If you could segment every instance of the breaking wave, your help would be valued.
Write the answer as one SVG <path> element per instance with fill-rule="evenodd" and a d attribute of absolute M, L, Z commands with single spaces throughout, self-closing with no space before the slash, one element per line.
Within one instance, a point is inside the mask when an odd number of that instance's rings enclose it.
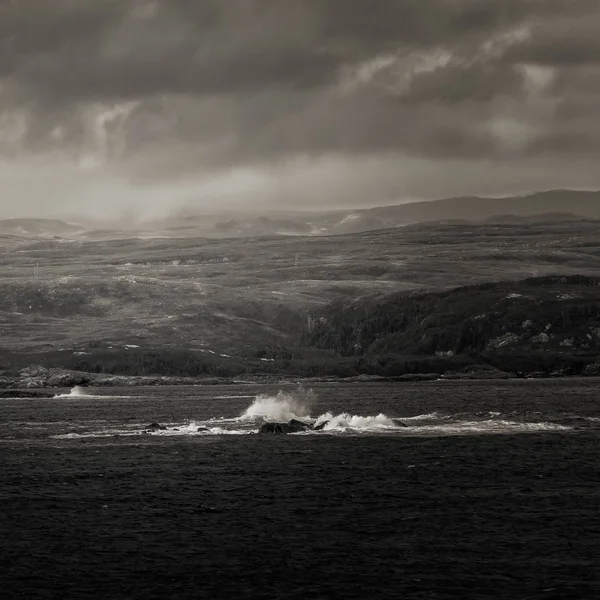
<path fill-rule="evenodd" d="M 444 418 L 444 416 L 436 412 L 432 412 L 434 413 L 421 414 L 413 416 L 407 417 L 402 417 L 402 422 L 421 421 L 427 421 L 438 420 Z"/>
<path fill-rule="evenodd" d="M 335 415 L 329 411 L 316 417 L 311 417 L 311 411 L 317 400 L 312 390 L 299 390 L 293 393 L 281 391 L 276 395 L 258 395 L 240 417 L 241 422 L 286 422 L 294 419 L 309 422 L 320 431 L 333 431 L 395 429 L 399 427 L 394 420 L 383 414 L 372 416 L 354 415 L 346 412 Z"/>
<path fill-rule="evenodd" d="M 369 416 L 351 415 L 348 413 L 343 413 L 336 415 L 329 413 L 325 413 L 316 419 L 315 426 L 323 425 L 323 431 L 329 431 L 355 429 L 364 429 L 368 430 L 379 429 L 394 429 L 398 428 L 398 424 L 392 419 L 381 413 L 376 416 Z"/>
<path fill-rule="evenodd" d="M 447 422 L 440 424 L 426 424 L 419 426 L 406 428 L 404 431 L 413 435 L 457 435 L 480 434 L 498 434 L 527 433 L 561 431 L 571 430 L 571 427 L 549 422 L 531 422 L 488 419 L 490 420 L 472 421 L 462 421 Z"/>
<path fill-rule="evenodd" d="M 54 399 L 128 399 L 132 396 L 122 395 L 114 395 L 106 393 L 102 394 L 95 394 L 93 388 L 88 388 L 81 386 L 76 386 L 67 393 L 54 395 Z"/>
<path fill-rule="evenodd" d="M 312 390 L 305 391 L 300 389 L 298 392 L 294 393 L 280 391 L 276 396 L 262 395 L 258 395 L 252 403 L 241 416 L 241 420 L 249 420 L 262 419 L 268 421 L 288 421 L 291 419 L 297 419 L 310 418 L 310 409 L 314 405 L 316 398 Z"/>
<path fill-rule="evenodd" d="M 317 403 L 317 398 L 311 390 L 298 389 L 294 392 L 281 391 L 275 395 L 262 394 L 255 397 L 240 416 L 226 416 L 192 420 L 186 423 L 144 424 L 113 426 L 95 431 L 77 431 L 55 436 L 60 439 L 70 439 L 82 437 L 115 437 L 139 435 L 166 436 L 233 436 L 257 434 L 263 424 L 271 422 L 286 423 L 293 419 L 307 423 L 307 429 L 291 435 L 390 435 L 406 437 L 498 434 L 507 434 L 566 431 L 573 429 L 570 423 L 545 421 L 543 415 L 536 413 L 527 420 L 513 413 L 503 415 L 498 412 L 466 413 L 446 414 L 435 412 L 410 416 L 391 417 L 382 413 L 373 416 L 330 411 L 310 415 Z M 82 388 L 76 388 L 61 397 L 85 397 L 90 395 Z"/>
<path fill-rule="evenodd" d="M 56 395 L 55 398 L 74 398 L 89 397 L 93 397 L 93 395 L 89 393 L 88 389 L 84 387 L 80 386 L 76 386 L 71 389 L 69 393 Z"/>

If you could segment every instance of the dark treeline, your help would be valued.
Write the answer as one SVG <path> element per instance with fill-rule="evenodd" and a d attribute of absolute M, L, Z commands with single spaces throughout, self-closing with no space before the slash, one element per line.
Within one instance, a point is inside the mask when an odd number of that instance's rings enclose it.
<path fill-rule="evenodd" d="M 322 317 L 312 319 L 303 336 L 303 343 L 319 348 L 332 350 L 342 356 L 395 354 L 400 355 L 446 355 L 476 354 L 495 349 L 514 350 L 514 346 L 547 349 L 561 347 L 588 350 L 591 355 L 600 345 L 600 279 L 575 276 L 538 278 L 515 282 L 492 283 L 458 288 L 441 292 L 395 295 L 383 301 L 367 300 L 349 305 L 336 304 Z"/>

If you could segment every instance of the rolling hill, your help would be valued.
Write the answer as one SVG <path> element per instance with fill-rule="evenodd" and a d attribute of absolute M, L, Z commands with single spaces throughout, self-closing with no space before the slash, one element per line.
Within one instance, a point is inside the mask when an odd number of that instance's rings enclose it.
<path fill-rule="evenodd" d="M 461 197 L 422 202 L 417 202 L 370 209 L 368 213 L 376 218 L 401 224 L 453 219 L 464 219 L 474 222 L 481 221 L 498 215 L 521 216 L 546 215 L 556 213 L 559 220 L 561 212 L 592 219 L 600 219 L 600 191 L 553 190 L 520 196 L 500 198 Z"/>
<path fill-rule="evenodd" d="M 170 238 L 103 240 L 0 237 L 0 350 L 4 369 L 22 363 L 131 373 L 140 370 L 181 368 L 195 374 L 210 363 L 220 372 L 260 372 L 319 373 L 328 369 L 354 374 L 356 358 L 306 337 L 306 325 L 316 318 L 328 318 L 332 306 L 346 315 L 346 307 L 385 303 L 396 294 L 437 293 L 459 286 L 517 281 L 537 276 L 600 276 L 600 228 L 591 220 L 543 223 L 429 223 L 334 236 L 278 236 L 236 239 Z"/>
<path fill-rule="evenodd" d="M 514 197 L 498 198 L 462 197 L 409 203 L 365 209 L 302 213 L 279 214 L 276 210 L 271 215 L 253 216 L 243 216 L 226 220 L 215 221 L 214 217 L 202 218 L 188 214 L 176 228 L 173 222 L 162 225 L 156 222 L 153 226 L 164 235 L 177 232 L 181 235 L 195 235 L 242 237 L 253 237 L 267 235 L 335 235 L 348 234 L 425 222 L 477 222 L 491 219 L 498 223 L 509 223 L 521 219 L 544 222 L 556 222 L 581 219 L 600 219 L 600 192 L 589 192 L 566 190 L 555 190 Z"/>

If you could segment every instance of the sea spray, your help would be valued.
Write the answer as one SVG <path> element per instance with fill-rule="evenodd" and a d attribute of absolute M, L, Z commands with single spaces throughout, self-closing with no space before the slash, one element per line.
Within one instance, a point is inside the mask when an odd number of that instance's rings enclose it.
<path fill-rule="evenodd" d="M 310 409 L 316 402 L 316 397 L 312 390 L 300 389 L 293 393 L 281 391 L 275 395 L 258 395 L 252 403 L 240 417 L 241 421 L 261 420 L 275 422 L 287 422 L 293 419 L 308 420 L 313 421 L 310 415 Z M 379 429 L 394 429 L 399 426 L 390 418 L 383 414 L 379 414 L 375 416 L 365 416 L 343 413 L 335 415 L 327 411 L 314 420 L 314 426 L 325 431 L 332 431 L 350 429 L 370 430 Z"/>
<path fill-rule="evenodd" d="M 69 393 L 57 395 L 56 398 L 70 398 L 87 397 L 91 396 L 86 388 L 81 386 L 76 386 L 71 389 Z"/>
<path fill-rule="evenodd" d="M 67 393 L 54 395 L 54 399 L 70 399 L 74 400 L 81 399 L 101 399 L 108 400 L 121 399 L 128 400 L 133 396 L 127 395 L 114 395 L 105 391 L 101 394 L 98 394 L 98 389 L 81 386 L 76 386 Z"/>
<path fill-rule="evenodd" d="M 294 393 L 281 391 L 275 396 L 262 394 L 258 395 L 252 403 L 241 416 L 241 420 L 249 420 L 262 419 L 268 421 L 288 421 L 291 419 L 304 419 L 309 418 L 311 408 L 314 404 L 316 400 L 314 393 L 310 390 L 304 390 L 300 388 Z"/>

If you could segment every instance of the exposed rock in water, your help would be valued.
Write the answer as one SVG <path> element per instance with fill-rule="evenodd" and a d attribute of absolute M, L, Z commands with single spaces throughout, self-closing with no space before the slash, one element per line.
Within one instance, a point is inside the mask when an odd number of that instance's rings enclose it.
<path fill-rule="evenodd" d="M 284 434 L 297 433 L 305 431 L 309 431 L 313 429 L 312 425 L 293 419 L 286 423 L 274 422 L 265 423 L 259 428 L 259 433 L 280 434 Z"/>
<path fill-rule="evenodd" d="M 324 421 L 319 424 L 313 427 L 314 432 L 315 431 L 319 431 L 322 430 L 328 425 L 329 421 Z"/>
<path fill-rule="evenodd" d="M 153 431 L 166 430 L 167 428 L 166 426 L 160 425 L 160 424 L 156 422 L 152 422 L 152 423 L 148 425 L 145 427 L 145 431 Z"/>
<path fill-rule="evenodd" d="M 308 423 L 303 422 L 296 419 L 291 419 L 288 424 L 289 425 L 295 427 L 296 427 L 302 430 L 313 429 L 313 425 Z"/>

